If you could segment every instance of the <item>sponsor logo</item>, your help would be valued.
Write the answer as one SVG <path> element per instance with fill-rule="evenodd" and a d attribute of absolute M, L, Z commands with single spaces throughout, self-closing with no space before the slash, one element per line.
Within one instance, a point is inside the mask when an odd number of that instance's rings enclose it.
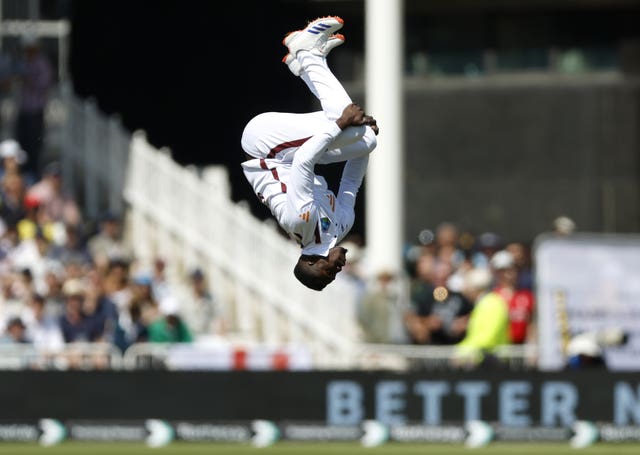
<path fill-rule="evenodd" d="M 322 232 L 327 232 L 329 229 L 331 224 L 331 220 L 330 219 L 326 217 L 322 217 L 320 221 L 321 222 L 321 226 Z"/>

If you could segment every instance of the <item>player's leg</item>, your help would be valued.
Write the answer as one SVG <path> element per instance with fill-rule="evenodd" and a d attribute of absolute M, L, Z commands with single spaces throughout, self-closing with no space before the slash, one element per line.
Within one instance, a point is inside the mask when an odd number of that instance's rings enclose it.
<path fill-rule="evenodd" d="M 309 22 L 304 29 L 295 31 L 288 34 L 282 42 L 288 48 L 289 54 L 283 60 L 294 74 L 299 74 L 311 91 L 320 101 L 324 112 L 330 120 L 335 120 L 340 117 L 344 108 L 352 102 L 350 98 L 340 83 L 330 70 L 325 59 L 331 50 L 344 42 L 344 36 L 334 33 L 342 28 L 344 21 L 338 16 L 327 16 Z"/>
<path fill-rule="evenodd" d="M 377 147 L 377 139 L 375 134 L 371 128 L 367 126 L 360 126 L 358 127 L 349 127 L 342 131 L 331 144 L 331 147 L 319 161 L 319 164 L 327 164 L 341 162 L 367 156 Z"/>
<path fill-rule="evenodd" d="M 285 161 L 292 161 L 295 150 L 318 131 L 326 127 L 327 119 L 322 111 L 300 114 L 296 113 L 269 112 L 260 114 L 249 121 L 244 129 L 241 140 L 241 145 L 245 153 L 255 158 L 270 158 Z"/>
<path fill-rule="evenodd" d="M 300 78 L 305 82 L 309 89 L 321 103 L 322 109 L 328 119 L 335 120 L 340 117 L 344 108 L 348 105 L 352 103 L 352 100 L 340 82 L 331 71 L 328 66 L 326 58 L 322 56 L 316 55 L 308 51 L 301 51 L 297 53 L 297 59 L 301 66 Z"/>

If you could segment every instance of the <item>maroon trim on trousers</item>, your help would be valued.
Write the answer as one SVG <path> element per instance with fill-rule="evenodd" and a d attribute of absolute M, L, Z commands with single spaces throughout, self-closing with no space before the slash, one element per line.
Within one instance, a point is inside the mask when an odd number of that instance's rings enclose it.
<path fill-rule="evenodd" d="M 305 143 L 311 136 L 306 138 L 294 140 L 280 144 L 275 147 L 271 149 L 266 158 L 274 158 L 280 152 L 285 149 L 294 147 L 298 147 Z"/>
<path fill-rule="evenodd" d="M 276 181 L 280 181 L 278 173 L 276 168 L 270 169 L 271 172 L 273 177 Z M 265 160 L 266 159 L 260 159 L 260 166 L 262 169 L 269 170 L 269 168 Z M 281 190 L 284 194 L 285 193 L 287 192 L 287 188 L 285 183 L 284 182 L 280 182 L 281 186 Z"/>
<path fill-rule="evenodd" d="M 314 231 L 315 241 L 316 244 L 320 244 L 321 243 L 321 239 L 319 229 L 317 223 Z"/>

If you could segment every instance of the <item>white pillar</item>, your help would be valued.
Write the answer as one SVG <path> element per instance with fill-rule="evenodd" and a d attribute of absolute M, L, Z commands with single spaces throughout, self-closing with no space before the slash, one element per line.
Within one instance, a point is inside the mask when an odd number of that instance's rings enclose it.
<path fill-rule="evenodd" d="M 381 269 L 386 269 L 398 272 L 402 270 L 402 252 L 404 240 L 403 228 L 404 222 L 404 184 L 403 171 L 404 151 L 403 128 L 403 67 L 404 31 L 403 22 L 404 0 L 366 0 L 365 8 L 366 18 L 365 29 L 365 61 L 366 111 L 375 117 L 380 128 L 377 148 L 371 155 L 366 178 L 366 233 L 367 255 L 373 273 Z"/>

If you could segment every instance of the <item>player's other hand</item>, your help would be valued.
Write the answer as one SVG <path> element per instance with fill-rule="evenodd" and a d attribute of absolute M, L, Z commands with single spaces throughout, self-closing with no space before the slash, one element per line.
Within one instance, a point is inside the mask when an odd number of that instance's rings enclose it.
<path fill-rule="evenodd" d="M 372 116 L 366 115 L 365 114 L 364 120 L 364 124 L 370 126 L 373 131 L 374 131 L 375 135 L 378 135 L 379 131 L 379 129 L 377 125 L 377 121 Z"/>

